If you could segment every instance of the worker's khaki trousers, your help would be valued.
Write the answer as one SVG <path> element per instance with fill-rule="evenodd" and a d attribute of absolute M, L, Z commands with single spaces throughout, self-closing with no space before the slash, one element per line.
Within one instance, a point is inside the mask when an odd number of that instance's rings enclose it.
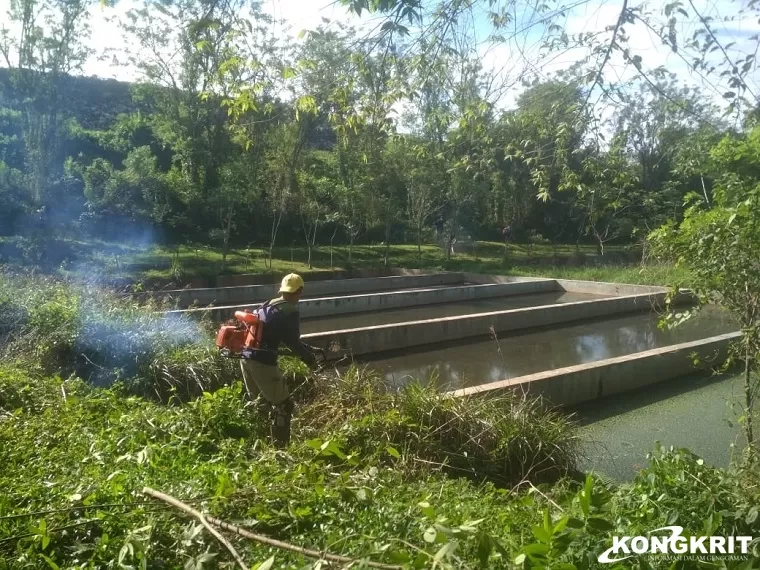
<path fill-rule="evenodd" d="M 253 402 L 260 394 L 273 405 L 278 405 L 285 401 L 289 396 L 289 392 L 287 384 L 279 368 L 275 365 L 268 365 L 252 360 L 242 359 L 241 366 L 246 391 Z"/>

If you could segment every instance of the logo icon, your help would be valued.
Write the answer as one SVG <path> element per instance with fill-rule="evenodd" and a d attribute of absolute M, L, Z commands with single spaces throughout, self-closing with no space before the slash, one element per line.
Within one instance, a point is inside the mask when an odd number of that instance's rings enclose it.
<path fill-rule="evenodd" d="M 728 537 L 716 536 L 687 537 L 683 536 L 683 527 L 677 526 L 665 526 L 652 531 L 648 534 L 670 531 L 670 536 L 615 536 L 611 547 L 597 557 L 599 562 L 606 564 L 622 561 L 637 555 L 651 554 L 672 555 L 747 555 L 753 539 L 751 536 L 732 536 Z"/>

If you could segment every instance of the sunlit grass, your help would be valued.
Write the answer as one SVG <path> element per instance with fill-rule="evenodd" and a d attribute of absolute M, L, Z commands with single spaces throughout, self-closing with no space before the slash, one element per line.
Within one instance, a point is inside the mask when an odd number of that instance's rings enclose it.
<path fill-rule="evenodd" d="M 631 246 L 606 247 L 604 256 L 598 256 L 595 246 L 570 244 L 548 245 L 510 244 L 505 261 L 503 242 L 476 242 L 457 246 L 456 253 L 448 260 L 444 249 L 435 245 L 424 245 L 419 252 L 416 245 L 391 245 L 388 249 L 388 265 L 392 267 L 438 271 L 447 270 L 506 275 L 534 276 L 647 284 L 688 284 L 689 274 L 668 265 L 654 263 L 640 264 L 640 251 Z M 289 271 L 309 272 L 306 247 L 300 246 L 274 248 L 274 259 L 269 263 L 267 250 L 262 248 L 244 248 L 230 249 L 223 267 L 221 249 L 201 244 L 144 248 L 100 241 L 72 241 L 64 244 L 74 252 L 75 258 L 55 269 L 65 275 L 94 276 L 132 281 L 138 280 L 173 281 L 184 285 L 195 279 L 209 279 L 221 274 L 266 274 L 281 275 Z M 352 248 L 350 263 L 348 247 L 321 245 L 312 250 L 312 271 L 377 268 L 385 266 L 386 247 L 382 245 L 357 245 Z"/>

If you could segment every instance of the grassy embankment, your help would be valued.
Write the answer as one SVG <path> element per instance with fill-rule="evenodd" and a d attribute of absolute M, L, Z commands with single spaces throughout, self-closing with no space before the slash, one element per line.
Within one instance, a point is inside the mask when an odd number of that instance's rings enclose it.
<path fill-rule="evenodd" d="M 758 534 L 758 485 L 752 471 L 726 472 L 710 468 L 687 452 L 656 453 L 649 468 L 630 485 L 610 486 L 590 477 L 560 478 L 563 473 L 573 474 L 577 450 L 574 427 L 567 419 L 519 396 L 490 400 L 455 400 L 418 387 L 388 394 L 367 371 L 355 370 L 340 379 L 326 373 L 306 380 L 300 367 L 286 361 L 291 377 L 300 382 L 293 446 L 284 454 L 275 452 L 266 441 L 266 425 L 242 399 L 235 366 L 215 355 L 208 330 L 187 320 L 164 321 L 145 309 L 101 291 L 44 279 L 7 276 L 0 277 L 0 315 L 3 363 L 0 367 L 0 489 L 0 568 L 144 567 L 149 568 L 233 568 L 230 555 L 197 523 L 139 493 L 147 485 L 169 493 L 219 517 L 291 543 L 334 553 L 411 567 L 472 568 L 480 567 L 561 568 L 601 568 L 595 558 L 610 546 L 612 534 L 637 535 L 671 523 L 698 534 Z M 229 536 L 248 565 L 274 557 L 275 568 L 304 568 L 304 557 Z M 96 389 L 76 376 L 111 386 Z"/>
<path fill-rule="evenodd" d="M 478 242 L 446 260 L 445 252 L 436 246 L 423 246 L 420 258 L 415 245 L 395 245 L 390 247 L 389 264 L 396 267 L 417 268 L 432 270 L 459 270 L 486 273 L 596 280 L 648 284 L 688 283 L 688 275 L 685 271 L 652 261 L 643 265 L 639 261 L 639 253 L 629 247 L 608 248 L 605 256 L 598 256 L 594 247 L 569 245 L 559 246 L 509 244 L 508 263 L 504 262 L 504 245 L 496 242 Z M 133 279 L 157 279 L 211 277 L 220 273 L 222 265 L 221 250 L 206 246 L 157 247 L 142 249 L 116 244 L 96 242 L 73 242 L 67 244 L 66 253 L 70 261 L 62 264 L 69 271 Z M 224 273 L 283 273 L 289 271 L 308 271 L 305 247 L 275 248 L 272 267 L 266 263 L 266 252 L 261 249 L 234 249 L 227 257 Z M 353 247 L 352 260 L 349 265 L 347 246 L 335 246 L 331 261 L 329 247 L 318 247 L 313 252 L 313 266 L 314 270 L 327 269 L 383 267 L 385 246 L 362 246 Z"/>

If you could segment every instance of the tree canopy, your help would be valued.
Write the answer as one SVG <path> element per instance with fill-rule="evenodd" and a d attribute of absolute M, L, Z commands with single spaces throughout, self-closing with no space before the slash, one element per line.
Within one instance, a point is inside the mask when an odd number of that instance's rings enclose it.
<path fill-rule="evenodd" d="M 329 240 L 424 243 L 436 235 L 443 246 L 465 235 L 478 239 L 502 239 L 501 229 L 509 224 L 516 239 L 596 243 L 602 255 L 606 244 L 637 241 L 668 220 L 681 221 L 685 197 L 696 191 L 711 205 L 718 171 L 710 152 L 754 120 L 754 56 L 736 60 L 737 51 L 719 40 L 714 23 L 694 6 L 674 1 L 656 10 L 626 2 L 605 30 L 570 37 L 560 24 L 568 7 L 552 1 L 538 7 L 504 2 L 343 1 L 354 13 L 381 12 L 386 20 L 372 32 L 329 21 L 294 38 L 275 34 L 276 25 L 258 4 L 239 0 L 135 1 L 120 22 L 128 49 L 119 56 L 140 74 L 134 85 L 77 76 L 90 54 L 86 44 L 94 2 L 51 2 L 38 11 L 34 0 L 18 0 L 8 15 L 12 26 L 0 32 L 5 68 L 0 75 L 0 233 L 13 236 L 46 226 L 54 234 L 124 239 L 149 232 L 156 240 L 213 242 L 228 247 L 253 244 L 271 248 L 277 243 L 305 243 L 310 249 Z M 574 63 L 551 75 L 534 68 L 515 83 L 483 63 L 481 46 L 510 42 L 507 32 L 524 21 L 527 9 L 543 31 L 539 41 L 544 58 L 586 46 Z M 689 59 L 689 69 L 734 89 L 721 110 L 712 94 L 685 87 L 667 68 L 648 69 L 633 49 L 630 28 L 646 24 L 677 56 Z M 641 72 L 612 84 L 604 69 L 619 57 Z M 468 28 L 467 15 L 478 6 L 485 10 L 490 28 L 485 39 Z M 678 27 L 686 21 L 697 26 L 687 38 Z M 740 18 L 753 16 L 754 4 Z"/>

